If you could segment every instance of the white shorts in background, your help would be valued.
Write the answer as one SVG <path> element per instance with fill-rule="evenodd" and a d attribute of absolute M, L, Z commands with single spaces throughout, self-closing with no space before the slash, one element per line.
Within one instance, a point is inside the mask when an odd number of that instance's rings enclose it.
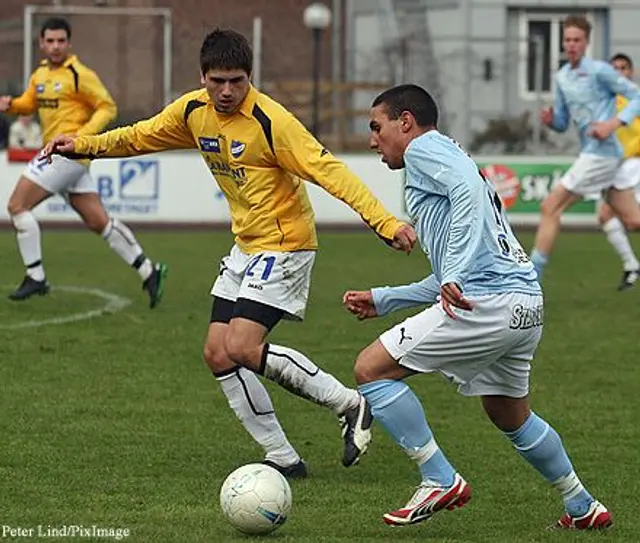
<path fill-rule="evenodd" d="M 636 197 L 640 199 L 640 157 L 631 157 L 624 160 L 617 170 L 613 179 L 612 187 L 618 190 L 622 190 L 635 189 Z"/>
<path fill-rule="evenodd" d="M 543 299 L 541 295 L 508 293 L 471 298 L 475 305 L 472 311 L 454 309 L 457 319 L 451 319 L 439 304 L 409 318 L 382 334 L 380 340 L 387 351 L 402 366 L 420 373 L 439 372 L 459 386 L 458 391 L 465 396 L 500 395 L 516 398 L 527 396 L 529 389 L 530 364 L 542 335 L 543 321 Z"/>
<path fill-rule="evenodd" d="M 636 200 L 640 203 L 640 157 L 632 157 L 624 160 L 617 169 L 612 180 L 611 187 L 618 190 L 626 190 L 635 189 Z M 594 201 L 602 201 L 606 196 L 606 192 L 595 192 L 585 197 L 585 200 Z"/>
<path fill-rule="evenodd" d="M 292 320 L 303 320 L 308 300 L 311 276 L 316 251 L 277 252 L 267 251 L 255 254 L 246 254 L 235 244 L 229 254 L 221 260 L 220 273 L 211 290 L 212 295 L 235 302 L 239 298 L 250 299 L 281 310 L 285 312 L 285 318 Z"/>
<path fill-rule="evenodd" d="M 81 163 L 58 155 L 52 155 L 52 163 L 39 159 L 38 154 L 27 165 L 22 175 L 52 194 L 61 193 L 81 193 L 96 192 L 96 187 L 89 173 L 88 167 Z"/>
<path fill-rule="evenodd" d="M 566 189 L 573 193 L 583 197 L 591 197 L 591 195 L 605 191 L 613 186 L 613 179 L 620 164 L 620 160 L 616 158 L 585 154 L 581 154 L 561 179 L 560 182 Z"/>

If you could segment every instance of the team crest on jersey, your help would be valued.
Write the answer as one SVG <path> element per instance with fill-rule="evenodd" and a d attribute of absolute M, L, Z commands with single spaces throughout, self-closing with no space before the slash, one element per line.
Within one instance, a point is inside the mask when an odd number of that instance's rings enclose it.
<path fill-rule="evenodd" d="M 60 92 L 62 89 L 62 84 L 59 82 L 55 82 L 53 88 L 55 92 Z"/>
<path fill-rule="evenodd" d="M 37 84 L 36 87 L 36 92 L 39 94 L 44 93 L 45 89 L 45 85 L 43 84 Z"/>
<path fill-rule="evenodd" d="M 200 137 L 199 136 L 198 140 L 201 151 L 203 152 L 220 153 L 220 142 L 218 138 Z"/>
<path fill-rule="evenodd" d="M 246 144 L 237 140 L 232 140 L 231 142 L 230 149 L 231 155 L 235 158 L 239 158 L 246 148 Z"/>

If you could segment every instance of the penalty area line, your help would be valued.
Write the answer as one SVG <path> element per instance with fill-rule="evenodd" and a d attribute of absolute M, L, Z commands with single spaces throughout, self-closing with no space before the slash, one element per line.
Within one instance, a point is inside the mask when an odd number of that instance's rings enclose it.
<path fill-rule="evenodd" d="M 87 320 L 107 314 L 112 314 L 123 310 L 133 302 L 128 298 L 96 288 L 72 286 L 55 286 L 51 287 L 51 292 L 65 292 L 69 293 L 90 295 L 105 301 L 105 304 L 100 308 L 68 315 L 39 320 L 33 320 L 10 324 L 0 324 L 0 330 L 12 330 L 63 324 Z"/>

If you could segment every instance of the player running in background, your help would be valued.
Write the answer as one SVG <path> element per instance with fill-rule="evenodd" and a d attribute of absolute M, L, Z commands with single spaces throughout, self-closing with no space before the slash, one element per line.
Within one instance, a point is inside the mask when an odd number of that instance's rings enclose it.
<path fill-rule="evenodd" d="M 476 165 L 457 143 L 437 131 L 438 109 L 433 99 L 422 87 L 404 85 L 387 90 L 374 100 L 371 111 L 371 145 L 391 169 L 406 168 L 405 196 L 407 209 L 432 264 L 433 274 L 418 284 L 363 292 L 346 292 L 344 299 L 347 308 L 362 319 L 421 304 L 436 304 L 388 330 L 360 353 L 354 369 L 359 389 L 370 404 L 374 417 L 417 464 L 423 481 L 406 505 L 383 516 L 387 524 L 398 526 L 425 521 L 440 510 L 463 506 L 471 497 L 471 488 L 438 448 L 420 401 L 403 380 L 413 374 L 439 372 L 458 385 L 460 394 L 480 397 L 486 414 L 525 459 L 561 493 L 567 513 L 556 524 L 563 528 L 600 528 L 612 524 L 609 512 L 587 492 L 576 475 L 557 432 L 529 408 L 530 365 L 543 331 L 543 296 L 532 264 L 513 233 L 500 200 L 490 183 L 482 177 Z"/>
<path fill-rule="evenodd" d="M 601 206 L 599 212 L 599 221 L 609 241 L 622 260 L 623 268 L 623 274 L 617 290 L 625 290 L 633 286 L 640 276 L 640 264 L 632 248 L 623 224 L 615 215 L 610 205 L 604 201 Z M 615 133 L 622 146 L 624 159 L 616 173 L 612 185 L 619 190 L 634 189 L 636 200 L 640 202 L 640 119 L 636 118 L 628 126 L 619 128 Z M 633 80 L 633 61 L 627 54 L 619 53 L 611 58 L 610 63 L 620 74 L 629 80 Z M 628 100 L 623 96 L 618 95 L 616 102 L 618 112 L 622 111 L 628 104 Z"/>
<path fill-rule="evenodd" d="M 640 93 L 633 83 L 619 74 L 606 62 L 592 60 L 585 57 L 590 38 L 591 26 L 585 17 L 572 15 L 566 18 L 563 29 L 563 45 L 568 61 L 555 75 L 555 107 L 542 110 L 541 119 L 543 123 L 558 132 L 567 131 L 571 119 L 580 133 L 581 154 L 541 205 L 541 215 L 531 258 L 540 279 L 547 263 L 560 228 L 561 214 L 578 200 L 606 191 L 607 200 L 616 215 L 629 230 L 640 229 L 640 210 L 632 189 L 620 190 L 613 186 L 613 180 L 622 156 L 622 150 L 614 132 L 623 125 L 627 125 L 640 114 Z M 616 95 L 622 95 L 630 100 L 626 107 L 616 115 Z"/>
<path fill-rule="evenodd" d="M 110 247 L 128 264 L 136 269 L 150 298 L 150 307 L 154 307 L 162 298 L 166 265 L 149 261 L 129 228 L 117 219 L 109 217 L 101 202 L 89 173 L 88 161 L 80 162 L 56 155 L 50 163 L 36 156 L 27 166 L 9 199 L 8 212 L 16 232 L 19 249 L 26 269 L 26 275 L 22 283 L 9 297 L 14 300 L 23 300 L 35 295 L 46 295 L 49 290 L 42 261 L 40 227 L 32 212 L 33 208 L 54 194 L 62 193 L 88 228 L 103 237 Z M 96 74 L 80 62 L 75 55 L 70 54 L 71 27 L 65 19 L 52 18 L 44 22 L 40 34 L 40 46 L 46 58 L 31 76 L 26 90 L 20 97 L 0 96 L 0 111 L 18 114 L 31 114 L 37 111 L 39 115 L 45 144 L 59 133 L 92 134 L 100 132 L 116 115 L 116 105 Z"/>
<path fill-rule="evenodd" d="M 341 418 L 344 443 L 343 465 L 355 464 L 370 442 L 370 410 L 364 399 L 295 349 L 267 342 L 267 335 L 281 319 L 302 320 L 306 309 L 312 269 L 318 245 L 312 209 L 303 179 L 312 181 L 354 209 L 381 238 L 398 249 L 410 251 L 415 241 L 415 231 L 388 213 L 360 179 L 315 140 L 291 113 L 249 84 L 254 56 L 245 37 L 231 30 L 217 30 L 206 36 L 199 54 L 203 88 L 183 95 L 153 118 L 97 136 L 58 137 L 45 148 L 45 156 L 57 152 L 96 157 L 132 156 L 161 150 L 198 148 L 229 203 L 236 243 L 223 261 L 212 289 L 213 301 L 204 357 L 236 415 L 254 440 L 264 448 L 266 462 L 290 477 L 306 477 L 306 465 L 284 435 L 267 391 L 255 374 L 260 374 L 298 395 L 330 409 Z"/>

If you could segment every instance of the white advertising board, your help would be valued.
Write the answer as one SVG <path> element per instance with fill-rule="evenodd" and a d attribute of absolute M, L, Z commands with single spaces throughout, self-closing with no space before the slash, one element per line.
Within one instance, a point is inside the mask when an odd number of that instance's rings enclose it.
<path fill-rule="evenodd" d="M 225 199 L 198 152 L 165 152 L 135 158 L 95 160 L 91 165 L 91 173 L 107 211 L 114 216 L 131 223 L 225 224 L 230 221 L 229 210 Z M 479 164 L 491 164 L 489 172 L 509 172 L 509 192 L 501 192 L 514 225 L 536 225 L 539 220 L 540 202 L 552 188 L 554 179 L 570 166 L 570 157 L 556 158 L 550 163 L 551 158 L 502 157 L 474 157 Z M 389 211 L 402 219 L 407 220 L 403 200 L 402 172 L 389 170 L 374 153 L 338 155 L 369 187 Z M 360 225 L 360 219 L 355 212 L 317 186 L 308 183 L 308 189 L 319 225 Z M 26 164 L 8 162 L 6 152 L 0 152 L 0 222 L 8 221 L 6 206 L 8 197 Z M 49 222 L 70 222 L 80 220 L 61 196 L 55 196 L 39 205 L 34 212 L 38 219 Z M 580 206 L 563 216 L 563 223 L 581 226 L 596 226 L 595 207 L 594 203 Z M 492 179 L 498 188 L 504 180 Z"/>
<path fill-rule="evenodd" d="M 98 192 L 108 212 L 114 216 L 130 222 L 175 223 L 227 223 L 230 219 L 228 204 L 198 152 L 167 152 L 127 159 L 105 159 L 92 161 L 91 172 Z M 398 172 L 390 172 L 375 156 L 354 155 L 344 157 L 353 171 L 362 177 L 375 195 L 382 201 L 391 213 L 404 217 L 402 197 L 402 175 Z M 318 187 L 308 183 L 308 190 L 315 210 L 318 223 L 345 224 L 359 223 L 360 218 L 348 207 Z M 6 152 L 0 152 L 0 221 L 8 221 L 6 209 L 8 198 L 26 164 L 7 162 Z M 42 221 L 65 222 L 78 220 L 77 216 L 62 197 L 54 196 L 36 208 L 35 215 Z"/>

